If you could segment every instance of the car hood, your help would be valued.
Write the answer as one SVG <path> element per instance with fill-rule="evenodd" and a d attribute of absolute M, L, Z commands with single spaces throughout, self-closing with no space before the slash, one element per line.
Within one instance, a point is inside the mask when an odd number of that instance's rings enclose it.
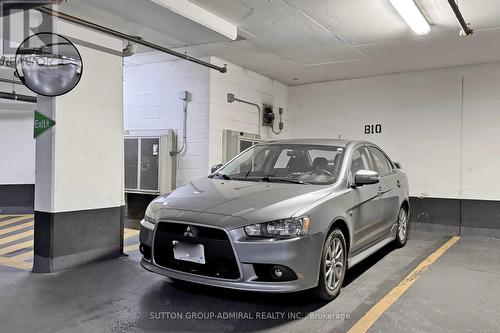
<path fill-rule="evenodd" d="M 207 221 L 217 221 L 218 226 L 225 227 L 239 227 L 254 223 L 264 222 L 291 217 L 294 213 L 320 199 L 332 192 L 332 186 L 324 186 L 282 183 L 239 181 L 204 178 L 187 184 L 170 193 L 159 197 L 153 201 L 156 218 L 160 219 L 179 216 L 179 211 L 187 211 L 191 212 L 220 215 L 220 219 L 207 216 Z M 195 215 L 200 219 L 200 214 Z"/>

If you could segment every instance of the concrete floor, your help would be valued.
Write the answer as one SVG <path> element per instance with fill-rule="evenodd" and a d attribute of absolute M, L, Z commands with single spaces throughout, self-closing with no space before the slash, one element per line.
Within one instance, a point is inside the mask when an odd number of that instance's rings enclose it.
<path fill-rule="evenodd" d="M 369 332 L 387 332 L 397 328 L 397 332 L 500 332 L 500 316 L 498 312 L 500 308 L 500 240 L 472 237 L 463 238 L 424 273 L 423 277 L 416 282 L 380 319 Z"/>
<path fill-rule="evenodd" d="M 207 332 L 264 330 L 278 332 L 345 332 L 424 259 L 449 239 L 440 233 L 412 232 L 408 245 L 401 249 L 385 248 L 349 271 L 344 287 L 339 297 L 331 303 L 317 302 L 305 293 L 282 295 L 270 295 L 240 292 L 192 285 L 177 285 L 162 277 L 145 271 L 139 267 L 140 254 L 136 251 L 125 257 L 112 261 L 97 263 L 65 272 L 45 275 L 36 274 L 9 267 L 0 267 L 0 320 L 3 332 L 75 332 L 116 331 L 137 332 L 146 331 Z M 481 238 L 462 238 L 429 268 L 415 284 L 379 318 L 369 332 L 499 332 L 500 318 L 497 312 L 500 306 L 500 240 Z M 223 315 L 229 313 L 261 319 L 187 320 L 195 315 Z"/>

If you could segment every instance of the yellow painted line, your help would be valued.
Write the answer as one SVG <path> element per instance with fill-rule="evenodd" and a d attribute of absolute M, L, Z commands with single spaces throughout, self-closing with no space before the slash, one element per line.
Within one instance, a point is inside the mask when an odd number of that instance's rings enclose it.
<path fill-rule="evenodd" d="M 131 245 L 124 247 L 124 248 L 123 252 L 126 253 L 134 251 L 139 250 L 139 243 Z"/>
<path fill-rule="evenodd" d="M 367 332 L 370 328 L 387 309 L 403 295 L 406 290 L 410 288 L 431 265 L 444 253 L 458 241 L 461 237 L 455 236 L 448 241 L 424 260 L 394 288 L 386 295 L 365 314 L 347 333 L 362 333 Z"/>
<path fill-rule="evenodd" d="M 31 230 L 9 236 L 8 237 L 0 238 L 0 244 L 4 244 L 17 240 L 25 238 L 31 236 L 33 236 L 34 232 L 34 230 Z"/>
<path fill-rule="evenodd" d="M 31 262 L 27 262 L 24 260 L 32 260 L 34 255 L 33 251 L 32 250 L 21 254 L 13 256 L 9 258 L 5 257 L 0 257 L 0 265 L 12 267 L 19 269 L 26 270 L 28 270 L 32 268 L 32 264 Z"/>
<path fill-rule="evenodd" d="M 0 265 L 13 267 L 16 268 L 25 270 L 33 268 L 32 267 L 32 263 L 23 261 L 12 258 L 10 258 L 0 257 Z"/>
<path fill-rule="evenodd" d="M 32 214 L 0 214 L 0 218 L 13 217 L 19 217 L 24 216 L 33 218 L 35 216 Z"/>
<path fill-rule="evenodd" d="M 31 217 L 32 219 L 32 216 L 28 215 L 22 215 L 24 216 L 15 217 L 11 219 L 9 219 L 5 221 L 0 222 L 0 227 L 1 227 L 18 222 L 19 221 L 25 220 Z M 33 223 L 32 221 L 31 223 Z"/>
<path fill-rule="evenodd" d="M 24 253 L 13 256 L 7 259 L 9 259 L 13 261 L 23 261 L 33 259 L 34 253 L 32 250 Z"/>
<path fill-rule="evenodd" d="M 30 227 L 33 227 L 33 222 L 29 222 L 25 223 L 11 227 L 0 229 L 0 235 L 2 235 L 15 231 Z"/>
<path fill-rule="evenodd" d="M 31 241 L 27 241 L 9 246 L 2 248 L 0 248 L 0 256 L 12 252 L 26 248 L 33 247 L 33 240 L 29 240 Z"/>

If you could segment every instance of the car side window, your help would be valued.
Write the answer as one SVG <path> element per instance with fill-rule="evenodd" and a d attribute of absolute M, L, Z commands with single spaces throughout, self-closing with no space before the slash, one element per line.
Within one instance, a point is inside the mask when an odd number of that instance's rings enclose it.
<path fill-rule="evenodd" d="M 378 149 L 373 147 L 369 147 L 369 150 L 371 154 L 373 163 L 376 170 L 380 175 L 382 177 L 387 175 L 391 173 L 392 172 L 392 168 L 384 153 L 383 153 Z"/>
<path fill-rule="evenodd" d="M 358 171 L 363 170 L 370 170 L 369 156 L 368 153 L 364 147 L 362 147 L 355 150 L 352 156 L 351 166 L 350 170 L 351 174 L 351 177 L 355 177 L 354 176 Z"/>

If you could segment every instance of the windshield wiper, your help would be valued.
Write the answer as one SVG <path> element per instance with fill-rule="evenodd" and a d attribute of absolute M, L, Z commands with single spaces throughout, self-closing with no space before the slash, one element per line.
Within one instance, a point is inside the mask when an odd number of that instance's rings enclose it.
<path fill-rule="evenodd" d="M 293 179 L 289 178 L 277 177 L 267 176 L 262 178 L 261 177 L 260 181 L 269 182 L 277 181 L 280 182 L 285 182 L 297 184 L 309 184 L 309 183 L 302 181 L 298 179 Z"/>

